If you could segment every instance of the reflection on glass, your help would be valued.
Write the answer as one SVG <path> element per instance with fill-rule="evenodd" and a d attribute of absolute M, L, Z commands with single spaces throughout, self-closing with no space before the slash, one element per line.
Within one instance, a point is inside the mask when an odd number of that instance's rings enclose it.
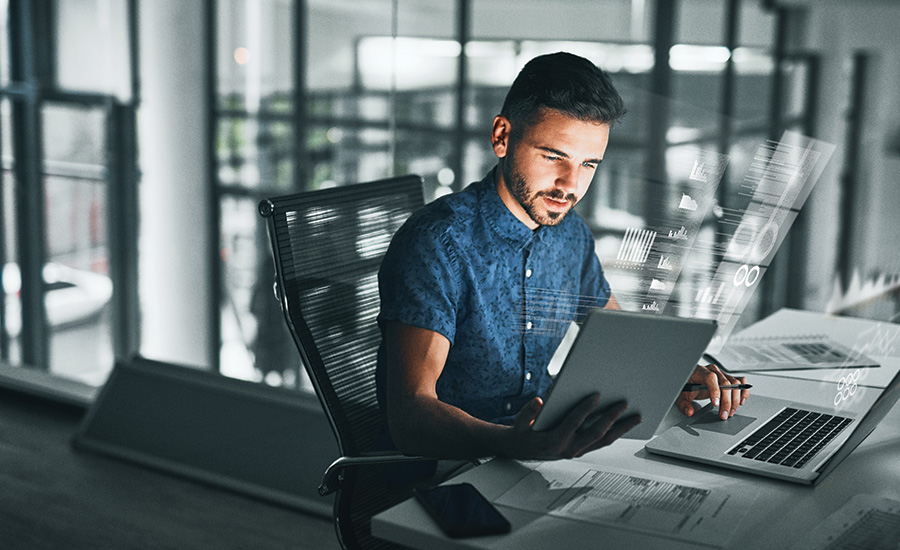
<path fill-rule="evenodd" d="M 223 116 L 218 120 L 218 134 L 216 144 L 216 154 L 218 162 L 218 179 L 221 184 L 252 188 L 262 187 L 270 189 L 289 190 L 293 183 L 292 166 L 293 133 L 289 121 Z"/>
<path fill-rule="evenodd" d="M 10 60 L 8 28 L 8 0 L 0 0 L 0 85 L 5 86 L 9 84 L 10 80 Z"/>
<path fill-rule="evenodd" d="M 217 89 L 220 109 L 244 111 L 254 113 L 259 111 L 289 113 L 291 108 L 289 97 L 293 79 L 292 40 L 298 34 L 292 30 L 292 3 L 284 0 L 219 0 L 217 10 L 217 39 L 218 45 L 216 53 Z"/>
<path fill-rule="evenodd" d="M 229 377 L 287 387 L 304 386 L 309 383 L 302 371 L 299 355 L 285 324 L 280 305 L 273 292 L 274 270 L 266 238 L 264 224 L 258 221 L 255 199 L 227 197 L 221 201 L 221 226 L 222 238 L 220 252 L 225 288 L 221 304 L 221 331 L 220 372 Z"/>
<path fill-rule="evenodd" d="M 50 176 L 46 178 L 48 255 L 43 271 L 44 285 L 44 300 L 50 332 L 50 371 L 60 376 L 74 379 L 93 385 L 102 385 L 113 365 L 110 317 L 110 302 L 112 295 L 112 285 L 108 271 L 108 245 L 106 219 L 107 202 L 105 181 L 101 179 L 89 179 L 81 175 L 77 177 Z"/>
<path fill-rule="evenodd" d="M 754 124 L 766 120 L 772 61 L 766 51 L 772 18 L 757 8 L 742 8 L 742 29 L 765 31 L 766 39 L 743 40 L 733 52 L 721 47 L 723 8 L 704 10 L 705 2 L 687 0 L 676 27 L 705 29 L 674 46 L 670 53 L 674 98 L 652 98 L 648 92 L 655 54 L 648 38 L 653 9 L 640 2 L 588 7 L 529 2 L 475 0 L 471 3 L 470 40 L 463 49 L 457 39 L 457 3 L 309 0 L 306 4 L 306 33 L 302 49 L 291 43 L 298 35 L 289 31 L 293 3 L 283 0 L 220 0 L 218 4 L 218 179 L 227 197 L 233 186 L 265 193 L 325 188 L 412 172 L 425 177 L 425 200 L 432 200 L 480 179 L 498 162 L 489 145 L 490 123 L 501 107 L 508 87 L 526 61 L 538 55 L 563 50 L 582 55 L 610 72 L 630 112 L 613 130 L 609 149 L 591 190 L 577 209 L 596 233 L 598 255 L 615 256 L 624 229 L 644 225 L 649 191 L 657 182 L 647 181 L 656 161 L 670 168 L 668 159 L 689 147 L 716 151 L 723 69 L 732 60 L 736 74 L 735 133 L 732 143 L 760 135 Z M 222 367 L 239 357 L 245 377 L 263 377 L 251 336 L 263 331 L 243 330 L 262 319 L 251 310 L 252 295 L 269 292 L 268 245 L 258 226 L 253 199 L 226 198 L 222 204 L 223 252 L 227 252 L 226 268 L 231 313 L 223 312 L 223 339 L 235 347 L 223 352 Z M 303 143 L 293 142 L 292 52 L 298 50 L 305 53 Z M 673 104 L 662 131 L 667 139 L 656 159 L 648 159 L 655 100 Z M 291 181 L 302 168 L 294 166 L 290 150 L 302 147 L 304 181 Z M 464 92 L 462 137 L 458 135 L 458 95 Z M 465 83 L 458 82 L 460 55 L 465 55 Z M 734 188 L 734 176 L 726 173 L 725 187 Z M 711 220 L 698 231 L 707 236 Z"/>
<path fill-rule="evenodd" d="M 635 9 L 652 3 L 640 0 L 625 2 L 620 1 L 608 2 L 580 1 L 558 2 L 510 0 L 472 0 L 472 36 L 476 38 L 526 38 L 545 41 L 580 40 L 637 41 L 643 38 L 632 34 L 632 19 L 642 19 L 652 14 L 652 9 Z"/>
<path fill-rule="evenodd" d="M 128 2 L 124 0 L 67 0 L 54 2 L 55 26 L 56 35 L 54 40 L 57 77 L 59 86 L 64 89 L 109 94 L 126 101 L 131 98 L 130 63 L 127 16 Z"/>
<path fill-rule="evenodd" d="M 111 340 L 110 305 L 113 290 L 109 272 L 109 250 L 107 218 L 108 205 L 105 166 L 105 122 L 103 110 L 94 108 L 73 108 L 57 104 L 47 104 L 43 110 L 44 131 L 46 226 L 46 262 L 43 270 L 44 296 L 50 339 L 50 369 L 53 374 L 94 385 L 102 385 L 113 365 L 113 349 Z"/>
<path fill-rule="evenodd" d="M 18 291 L 21 282 L 16 278 L 18 272 L 15 245 L 17 239 L 14 179 L 12 171 L 4 163 L 0 185 L 2 189 L 3 209 L 2 216 L 5 257 L 0 265 L 2 281 L 2 302 L 0 302 L 0 360 L 6 361 L 12 364 L 19 364 L 21 360 L 21 351 L 16 340 L 21 326 L 21 300 Z M 4 126 L 8 125 L 8 118 L 3 118 L 2 122 Z M 8 101 L 3 101 L 3 107 L 8 107 Z"/>
<path fill-rule="evenodd" d="M 427 202 L 432 200 L 442 193 L 455 181 L 456 176 L 447 164 L 452 154 L 452 139 L 448 136 L 427 132 L 412 132 L 398 131 L 397 136 L 397 154 L 395 168 L 395 173 L 401 174 L 412 173 L 422 176 L 425 181 L 424 194 Z M 439 174 L 445 183 L 440 183 Z"/>
<path fill-rule="evenodd" d="M 73 107 L 55 103 L 46 103 L 42 111 L 44 126 L 44 155 L 48 165 L 58 167 L 50 171 L 63 170 L 72 170 L 89 173 L 96 173 L 96 169 L 105 163 L 105 134 L 104 127 L 105 121 L 104 110 L 97 108 Z"/>

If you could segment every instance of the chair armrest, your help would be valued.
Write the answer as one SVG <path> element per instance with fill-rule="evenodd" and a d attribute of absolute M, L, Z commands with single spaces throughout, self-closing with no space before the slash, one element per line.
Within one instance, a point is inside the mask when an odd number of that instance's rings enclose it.
<path fill-rule="evenodd" d="M 354 456 L 342 456 L 329 465 L 324 474 L 318 491 L 321 496 L 326 496 L 334 492 L 339 488 L 343 475 L 343 470 L 348 467 L 363 465 L 370 465 L 409 462 L 421 462 L 435 459 L 422 456 L 405 455 L 395 451 L 378 451 L 365 453 Z"/>

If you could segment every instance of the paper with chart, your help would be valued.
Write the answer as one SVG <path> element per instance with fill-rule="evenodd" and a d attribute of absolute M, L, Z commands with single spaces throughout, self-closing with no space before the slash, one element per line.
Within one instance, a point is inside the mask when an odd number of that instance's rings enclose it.
<path fill-rule="evenodd" d="M 717 547 L 725 545 L 747 509 L 755 499 L 755 495 L 733 494 L 721 489 L 695 486 L 656 476 L 648 477 L 575 461 L 557 461 L 540 464 L 495 502 L 501 505 L 563 518 L 594 523 Z"/>
<path fill-rule="evenodd" d="M 866 494 L 859 494 L 854 496 L 839 509 L 820 522 L 818 526 L 792 546 L 792 550 L 895 550 L 900 547 L 900 501 Z"/>

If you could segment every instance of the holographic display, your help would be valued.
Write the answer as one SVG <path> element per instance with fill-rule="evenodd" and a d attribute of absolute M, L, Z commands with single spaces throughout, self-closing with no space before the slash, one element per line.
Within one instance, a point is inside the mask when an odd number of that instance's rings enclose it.
<path fill-rule="evenodd" d="M 617 263 L 620 267 L 641 266 L 646 261 L 657 235 L 655 231 L 628 228 L 626 232 L 616 258 Z"/>
<path fill-rule="evenodd" d="M 873 388 L 864 384 L 872 369 L 856 368 L 856 362 L 862 357 L 868 356 L 877 357 L 898 357 L 897 345 L 900 340 L 900 326 L 887 323 L 878 323 L 858 334 L 846 360 L 841 367 L 841 376 L 836 384 L 834 399 L 835 408 L 854 410 L 857 401 L 864 400 L 867 391 L 874 391 L 881 392 L 883 388 Z"/>
<path fill-rule="evenodd" d="M 613 266 L 631 272 L 631 276 L 636 282 L 636 290 L 625 292 L 615 291 L 620 300 L 645 312 L 660 313 L 664 310 L 681 271 L 686 256 L 697 237 L 701 225 L 715 204 L 715 194 L 728 162 L 728 157 L 717 153 L 698 149 L 689 149 L 687 154 L 681 154 L 669 158 L 667 168 L 673 183 L 661 188 L 653 198 L 655 216 L 642 227 L 628 227 L 623 236 Z"/>
<path fill-rule="evenodd" d="M 858 271 L 854 270 L 854 272 L 846 292 L 842 292 L 840 278 L 836 278 L 832 296 L 825 308 L 826 313 L 840 314 L 847 310 L 866 305 L 880 298 L 895 292 L 900 292 L 900 275 L 894 275 L 890 276 L 882 274 L 875 278 L 862 282 Z"/>
<path fill-rule="evenodd" d="M 721 223 L 732 231 L 715 242 L 702 242 L 698 244 L 721 258 L 715 270 L 703 280 L 698 281 L 693 299 L 679 305 L 684 309 L 680 314 L 700 318 L 715 319 L 721 326 L 708 351 L 714 353 L 721 349 L 762 278 L 833 151 L 835 146 L 791 132 L 785 132 L 780 141 L 765 143 L 759 146 L 744 177 L 738 194 L 747 206 L 739 209 L 723 209 Z"/>
<path fill-rule="evenodd" d="M 565 334 L 573 320 L 582 322 L 579 312 L 586 312 L 589 308 L 598 306 L 598 298 L 594 296 L 589 296 L 570 293 L 556 289 L 531 287 L 526 287 L 528 309 L 523 309 L 515 324 L 517 332 L 544 335 L 555 335 L 561 337 Z"/>

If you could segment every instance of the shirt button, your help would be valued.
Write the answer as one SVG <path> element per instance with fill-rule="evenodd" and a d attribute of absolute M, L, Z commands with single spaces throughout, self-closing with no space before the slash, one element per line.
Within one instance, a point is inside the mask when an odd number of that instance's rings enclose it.
<path fill-rule="evenodd" d="M 532 373 L 530 372 L 526 372 L 525 376 L 525 380 L 531 380 L 532 376 Z"/>
<path fill-rule="evenodd" d="M 531 323 L 530 321 L 526 323 L 526 330 L 531 330 L 533 326 L 532 321 Z"/>
<path fill-rule="evenodd" d="M 507 411 L 511 411 L 512 407 L 512 403 L 508 402 L 505 405 L 506 412 Z"/>
<path fill-rule="evenodd" d="M 532 271 L 531 269 L 527 269 L 525 273 L 525 277 L 528 278 L 530 278 L 532 275 Z"/>

